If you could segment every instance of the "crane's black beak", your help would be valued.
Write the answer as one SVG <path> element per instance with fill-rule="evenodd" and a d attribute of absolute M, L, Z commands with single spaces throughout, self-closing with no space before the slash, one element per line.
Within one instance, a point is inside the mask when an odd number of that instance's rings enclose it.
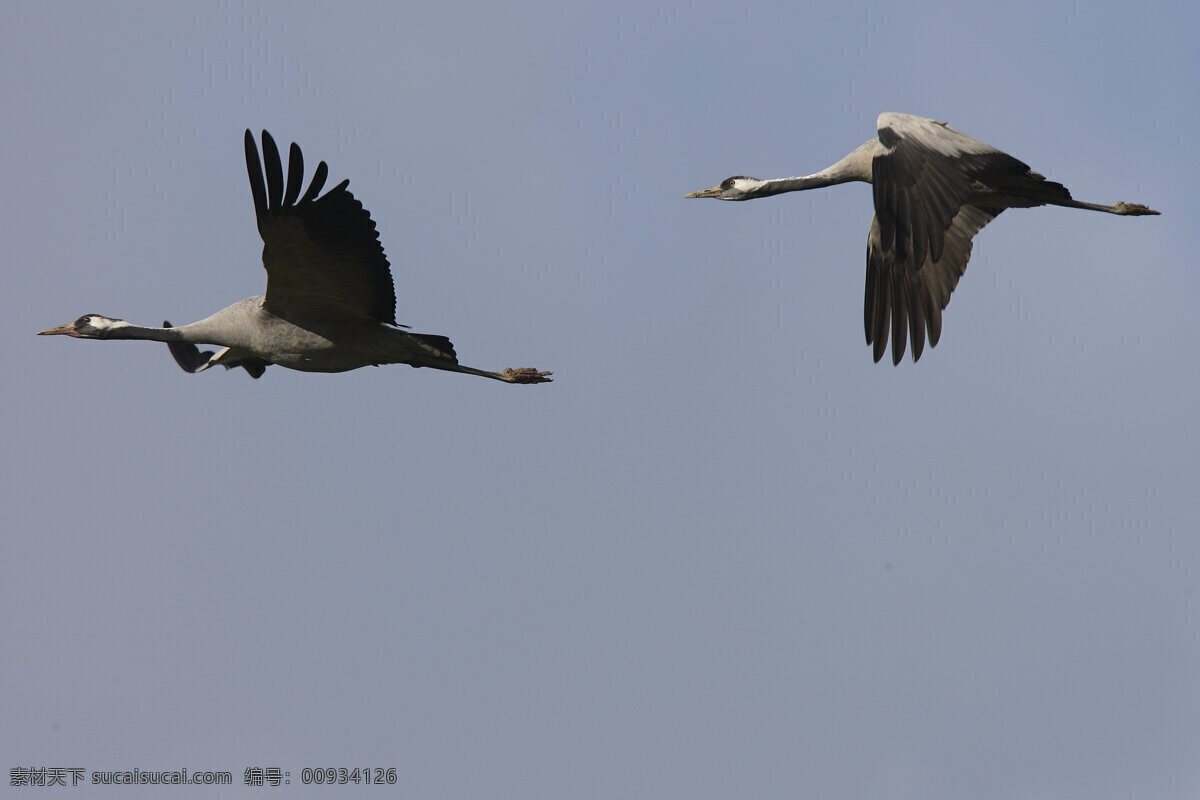
<path fill-rule="evenodd" d="M 75 323 L 73 322 L 44 330 L 38 332 L 37 335 L 76 335 Z"/>
<path fill-rule="evenodd" d="M 690 193 L 684 196 L 685 199 L 714 197 L 713 198 L 720 197 L 722 188 L 720 184 L 706 189 Z"/>

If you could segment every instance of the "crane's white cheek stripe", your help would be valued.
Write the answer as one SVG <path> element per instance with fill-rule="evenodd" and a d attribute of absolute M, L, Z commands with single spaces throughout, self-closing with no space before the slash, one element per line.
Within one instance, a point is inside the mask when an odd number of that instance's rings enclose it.
<path fill-rule="evenodd" d="M 122 320 L 114 320 L 95 316 L 89 318 L 89 325 L 96 330 L 104 331 L 108 331 L 131 327 L 131 324 Z"/>

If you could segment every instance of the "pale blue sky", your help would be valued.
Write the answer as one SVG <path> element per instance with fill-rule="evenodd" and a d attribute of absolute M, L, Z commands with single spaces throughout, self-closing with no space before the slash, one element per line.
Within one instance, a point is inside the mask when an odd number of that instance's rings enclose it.
<path fill-rule="evenodd" d="M 303 790 L 304 766 L 395 766 L 400 796 L 416 798 L 1178 798 L 1200 795 L 1200 395 L 1195 206 L 1199 12 L 1180 3 L 651 4 L 619 0 L 582 8 L 547 1 L 499 4 L 7 3 L 0 60 L 4 173 L 4 446 L 0 450 L 3 766 L 231 770 L 235 787 L 154 792 L 156 797 L 263 796 L 240 785 L 246 765 L 290 769 L 292 797 L 384 793 L 381 787 Z M 394 269 L 400 322 L 452 338 L 464 363 L 489 369 L 530 364 L 556 372 L 554 384 L 526 387 L 398 366 L 334 375 L 179 371 L 161 344 L 36 338 L 34 332 L 93 311 L 143 324 L 191 322 L 264 287 L 241 139 L 247 126 L 302 145 L 310 171 L 323 158 L 373 214 Z M 870 137 L 884 110 L 935 117 L 1013 154 L 1090 202 L 1147 202 L 1164 215 L 1129 219 L 1058 209 L 1008 212 L 984 231 L 946 314 L 942 342 L 917 364 L 872 364 L 860 314 L 871 191 L 861 184 L 740 204 L 681 199 L 732 174 L 774 177 L 816 172 Z M 129 792 L 87 786 L 71 796 L 127 797 Z"/>

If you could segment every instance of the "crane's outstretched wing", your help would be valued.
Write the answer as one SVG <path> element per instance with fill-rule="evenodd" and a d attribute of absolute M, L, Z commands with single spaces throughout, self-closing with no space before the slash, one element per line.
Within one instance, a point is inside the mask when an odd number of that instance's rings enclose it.
<path fill-rule="evenodd" d="M 890 331 L 892 340 L 893 363 L 898 365 L 905 352 L 906 333 L 911 340 L 913 361 L 917 362 L 923 351 L 927 329 L 930 347 L 937 346 L 941 331 L 941 314 L 965 269 L 972 249 L 972 237 L 1003 210 L 962 206 L 943 235 L 941 259 L 934 264 L 932 253 L 928 254 L 918 270 L 897 263 L 895 253 L 882 247 L 878 217 L 873 217 L 868 242 L 864 318 L 867 344 L 873 345 L 873 358 L 878 363 L 886 352 Z"/>
<path fill-rule="evenodd" d="M 269 275 L 263 308 L 296 324 L 369 320 L 395 325 L 395 295 L 389 265 L 370 215 L 348 190 L 348 179 L 318 198 L 328 176 L 327 164 L 320 162 L 308 189 L 300 196 L 304 177 L 302 153 L 294 142 L 290 148 L 286 186 L 279 152 L 272 137 L 263 130 L 261 163 L 252 133 L 245 131 L 245 154 L 259 230 L 264 242 L 263 263 Z"/>
<path fill-rule="evenodd" d="M 1006 207 L 1030 207 L 1044 204 L 1047 198 L 1071 198 L 1066 188 L 1031 171 L 1025 163 L 940 122 L 904 114 L 884 113 L 878 119 L 878 137 L 885 151 L 872 159 L 872 177 L 875 212 L 868 243 L 865 315 L 866 341 L 874 346 L 874 360 L 879 361 L 886 350 L 890 327 L 894 364 L 904 356 L 906 327 L 912 340 L 914 362 L 921 356 L 927 328 L 931 347 L 940 337 L 941 314 L 965 269 L 971 253 L 971 238 Z"/>

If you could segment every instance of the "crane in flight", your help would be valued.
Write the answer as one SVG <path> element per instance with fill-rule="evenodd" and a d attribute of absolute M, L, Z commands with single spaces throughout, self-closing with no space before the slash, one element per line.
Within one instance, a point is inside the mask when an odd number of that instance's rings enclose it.
<path fill-rule="evenodd" d="M 70 323 L 41 331 L 38 335 L 63 335 L 86 339 L 140 339 L 167 343 L 177 363 L 187 372 L 200 372 L 218 364 L 227 368 L 242 367 L 257 379 L 270 363 L 306 372 L 342 372 L 370 365 L 404 363 L 521 384 L 550 382 L 549 373 L 526 367 L 493 372 L 460 365 L 451 341 L 445 336 L 409 332 L 396 323 L 394 288 L 390 268 L 372 218 L 348 190 L 348 179 L 318 197 L 329 175 L 326 163 L 320 161 L 308 189 L 301 195 L 305 175 L 301 151 L 294 142 L 290 148 L 286 186 L 278 146 L 265 130 L 262 135 L 262 163 L 252 133 L 245 131 L 245 154 L 259 231 L 264 242 L 262 258 L 267 274 L 266 295 L 247 298 L 193 324 L 173 327 L 165 321 L 162 328 L 145 327 L 91 313 Z M 201 343 L 222 346 L 217 352 L 199 350 Z"/>
<path fill-rule="evenodd" d="M 866 340 L 877 363 L 885 355 L 890 331 L 893 363 L 898 365 L 905 353 L 906 337 L 911 339 L 913 362 L 921 358 L 927 330 L 930 347 L 937 346 L 942 326 L 941 315 L 966 267 L 971 252 L 973 236 L 1005 209 L 1053 205 L 1131 216 L 1160 214 L 1144 205 L 1120 202 L 1106 206 L 1076 201 L 1064 185 L 1047 180 L 1019 160 L 938 121 L 905 114 L 883 112 L 877 120 L 878 135 L 826 169 L 809 176 L 766 180 L 734 175 L 715 186 L 684 196 L 739 201 L 857 181 L 872 183 L 875 212 L 868 237 L 864 318 Z"/>

